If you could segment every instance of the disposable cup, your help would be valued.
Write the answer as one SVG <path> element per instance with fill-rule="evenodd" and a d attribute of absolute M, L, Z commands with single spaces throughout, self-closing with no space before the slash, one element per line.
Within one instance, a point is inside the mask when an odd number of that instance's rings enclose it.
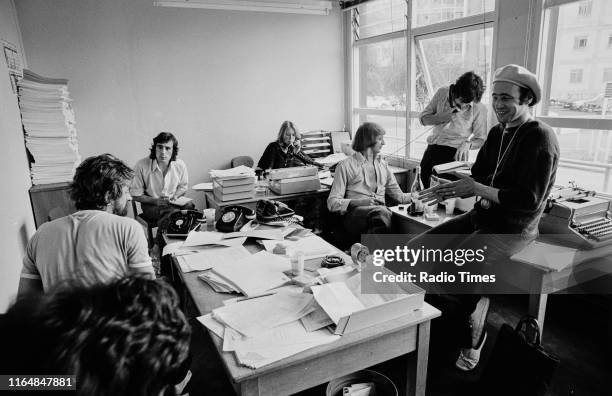
<path fill-rule="evenodd" d="M 445 201 L 445 209 L 446 215 L 448 215 L 449 216 L 454 214 L 455 206 L 456 202 L 456 198 L 450 198 L 446 200 Z"/>
<path fill-rule="evenodd" d="M 303 275 L 304 271 L 304 252 L 300 251 L 296 251 L 291 257 L 291 266 L 292 272 L 294 276 L 299 276 Z"/>
<path fill-rule="evenodd" d="M 205 219 L 206 219 L 207 227 L 210 228 L 210 227 L 214 227 L 216 211 L 216 209 L 204 209 L 203 211 Z"/>

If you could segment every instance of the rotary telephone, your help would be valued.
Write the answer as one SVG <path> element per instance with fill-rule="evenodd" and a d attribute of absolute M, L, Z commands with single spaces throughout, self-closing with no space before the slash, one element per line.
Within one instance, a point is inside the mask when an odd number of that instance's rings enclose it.
<path fill-rule="evenodd" d="M 221 232 L 237 232 L 249 221 L 255 219 L 255 211 L 246 207 L 238 205 L 232 205 L 234 206 L 229 206 L 222 209 L 222 215 L 216 223 L 216 229 Z"/>
<path fill-rule="evenodd" d="M 180 210 L 170 214 L 166 231 L 166 235 L 170 237 L 180 237 L 185 238 L 189 232 L 197 227 L 199 223 L 203 218 L 203 213 L 196 210 Z"/>

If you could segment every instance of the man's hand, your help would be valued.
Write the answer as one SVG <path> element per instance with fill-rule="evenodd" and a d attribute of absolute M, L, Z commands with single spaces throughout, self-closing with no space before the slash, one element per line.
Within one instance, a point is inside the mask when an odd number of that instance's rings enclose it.
<path fill-rule="evenodd" d="M 434 116 L 435 124 L 445 124 L 451 121 L 454 113 L 453 114 L 452 108 L 451 110 L 440 113 L 436 113 Z"/>
<path fill-rule="evenodd" d="M 472 144 L 468 142 L 464 142 L 458 147 L 454 157 L 455 162 L 456 161 L 468 161 L 469 157 L 469 152 L 471 145 Z"/>
<path fill-rule="evenodd" d="M 419 194 L 419 198 L 428 205 L 434 205 L 447 199 L 459 197 L 464 198 L 474 196 L 478 183 L 470 176 L 455 172 L 450 173 L 459 178 L 459 180 L 435 186 L 425 190 Z"/>
<path fill-rule="evenodd" d="M 370 198 L 355 199 L 351 199 L 349 203 L 349 208 L 353 208 L 363 206 L 369 206 L 384 205 L 384 202 L 382 202 L 374 197 L 368 197 Z"/>

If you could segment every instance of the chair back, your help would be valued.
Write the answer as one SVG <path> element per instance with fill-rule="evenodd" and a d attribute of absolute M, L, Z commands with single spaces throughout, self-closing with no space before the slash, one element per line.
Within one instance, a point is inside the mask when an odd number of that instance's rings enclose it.
<path fill-rule="evenodd" d="M 242 165 L 253 168 L 254 162 L 254 161 L 252 157 L 248 156 L 239 156 L 231 159 L 230 166 L 233 168 Z"/>

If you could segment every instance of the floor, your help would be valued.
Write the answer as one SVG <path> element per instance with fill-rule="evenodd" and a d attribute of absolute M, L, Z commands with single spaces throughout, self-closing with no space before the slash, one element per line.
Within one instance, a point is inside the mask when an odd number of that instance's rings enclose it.
<path fill-rule="evenodd" d="M 545 334 L 543 342 L 545 349 L 558 355 L 561 361 L 553 379 L 550 395 L 559 396 L 587 396 L 612 395 L 612 364 L 609 357 L 612 356 L 612 328 L 611 296 L 550 295 L 548 305 Z M 440 365 L 430 359 L 427 396 L 473 395 L 473 389 L 477 383 L 494 344 L 497 333 L 504 322 L 515 324 L 527 307 L 527 296 L 500 296 L 491 297 L 491 306 L 487 322 L 488 338 L 483 350 L 482 362 L 475 371 L 467 374 L 455 369 L 452 365 Z M 233 389 L 225 374 L 224 369 L 204 328 L 192 318 L 193 335 L 192 340 L 193 363 L 192 367 L 193 377 L 187 389 L 190 395 L 233 395 Z M 401 357 L 372 368 L 386 375 L 398 386 L 400 396 L 404 394 L 405 384 L 404 375 L 408 358 Z M 299 394 L 302 396 L 325 395 L 326 384 Z M 193 309 L 188 306 L 187 311 L 193 315 Z"/>

